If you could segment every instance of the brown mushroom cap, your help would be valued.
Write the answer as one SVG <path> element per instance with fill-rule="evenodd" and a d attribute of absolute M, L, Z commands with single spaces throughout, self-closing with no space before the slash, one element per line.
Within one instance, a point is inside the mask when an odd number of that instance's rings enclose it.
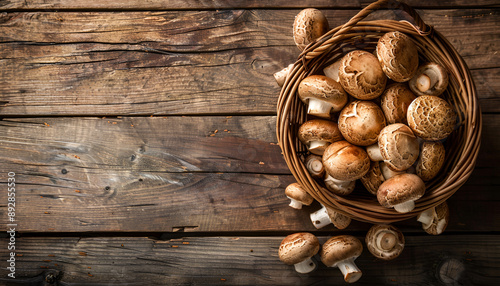
<path fill-rule="evenodd" d="M 448 73 L 445 68 L 440 65 L 436 63 L 431 62 L 420 66 L 415 74 L 409 82 L 410 89 L 418 96 L 427 95 L 439 96 L 445 91 L 448 85 L 449 79 Z"/>
<path fill-rule="evenodd" d="M 445 160 L 445 148 L 441 142 L 427 142 L 427 141 L 422 144 L 419 160 L 417 162 L 416 170 L 416 174 L 424 181 L 428 181 L 435 177 L 439 172 L 443 165 Z"/>
<path fill-rule="evenodd" d="M 314 200 L 312 196 L 298 183 L 293 183 L 289 185 L 288 185 L 285 190 L 285 195 L 289 198 L 301 203 L 303 205 L 308 205 L 312 204 Z"/>
<path fill-rule="evenodd" d="M 377 199 L 381 206 L 388 208 L 395 207 L 396 211 L 401 212 L 410 212 L 414 207 L 402 208 L 398 208 L 398 205 L 407 204 L 416 200 L 423 196 L 425 192 L 425 184 L 417 175 L 405 173 L 405 174 L 396 175 L 382 183 L 377 193 Z"/>
<path fill-rule="evenodd" d="M 347 94 L 339 83 L 328 77 L 321 75 L 312 75 L 303 79 L 300 83 L 298 89 L 299 98 L 305 103 L 309 105 L 308 114 L 318 116 L 324 118 L 330 118 L 330 111 L 337 112 L 343 108 L 347 102 L 348 98 Z"/>
<path fill-rule="evenodd" d="M 446 228 L 448 224 L 449 220 L 449 209 L 446 201 L 435 207 L 423 212 L 419 215 L 417 219 L 422 222 L 421 217 L 421 216 L 425 215 L 429 217 L 426 219 L 431 221 L 427 223 L 422 223 L 422 228 L 429 234 L 434 235 L 438 235 L 442 233 Z"/>
<path fill-rule="evenodd" d="M 378 59 L 385 74 L 391 79 L 397 82 L 404 82 L 410 80 L 417 70 L 418 68 L 418 51 L 416 46 L 408 36 L 398 31 L 390 32 L 385 34 L 379 39 L 376 50 Z"/>
<path fill-rule="evenodd" d="M 447 101 L 437 96 L 424 95 L 416 98 L 410 105 L 407 112 L 407 118 L 409 126 L 415 134 L 425 140 L 434 141 L 438 141 L 444 139 L 450 135 L 454 129 L 456 123 L 457 117 L 455 112 Z"/>
<path fill-rule="evenodd" d="M 365 239 L 366 244 L 369 251 L 376 257 L 385 260 L 391 260 L 399 256 L 403 250 L 405 242 L 404 237 L 401 231 L 395 227 L 391 225 L 381 225 L 373 225 L 368 232 Z"/>
<path fill-rule="evenodd" d="M 274 77 L 277 83 L 280 87 L 282 87 L 289 73 L 293 68 L 293 64 L 289 64 L 288 66 L 279 71 L 275 73 L 274 72 Z"/>
<path fill-rule="evenodd" d="M 338 141 L 343 139 L 338 127 L 337 123 L 331 121 L 320 119 L 314 119 L 306 122 L 302 124 L 299 128 L 298 132 L 298 136 L 299 140 L 309 148 L 312 142 L 317 141 L 326 143 L 324 145 L 317 148 L 309 149 L 311 153 L 318 155 L 322 155 L 327 145 L 333 142 Z"/>
<path fill-rule="evenodd" d="M 345 107 L 342 110 L 339 116 L 338 123 L 339 129 L 346 141 L 359 146 L 367 146 L 373 144 L 377 141 L 380 131 L 386 126 L 386 122 L 384 114 L 380 107 L 376 104 L 370 101 L 361 101 L 357 100 L 350 103 Z"/>
<path fill-rule="evenodd" d="M 323 164 L 327 173 L 335 179 L 345 181 L 352 181 L 360 178 L 366 174 L 370 167 L 370 160 L 365 150 L 346 141 L 338 141 L 329 145 L 326 149 L 323 155 Z"/>
<path fill-rule="evenodd" d="M 362 252 L 363 248 L 362 243 L 356 237 L 349 235 L 341 235 L 332 237 L 325 242 L 322 247 L 320 254 L 322 262 L 328 267 L 336 267 L 339 262 L 349 259 L 354 259 L 360 256 Z"/>
<path fill-rule="evenodd" d="M 316 9 L 312 8 L 308 8 L 301 11 L 295 18 L 293 26 L 293 38 L 295 43 L 300 50 L 304 50 L 306 46 L 320 37 L 324 34 L 329 30 L 329 26 L 328 21 L 322 12 Z"/>
<path fill-rule="evenodd" d="M 320 245 L 318 239 L 312 234 L 304 232 L 296 233 L 289 235 L 283 239 L 279 248 L 279 259 L 283 262 L 288 265 L 293 265 L 303 261 L 315 255 L 319 251 Z"/>
<path fill-rule="evenodd" d="M 376 57 L 372 54 L 368 52 L 360 50 L 354 50 L 345 55 L 342 59 L 339 71 L 339 79 L 344 90 L 354 97 L 361 100 L 368 100 L 376 98 L 382 94 L 386 86 L 387 78 L 380 65 Z"/>
<path fill-rule="evenodd" d="M 407 86 L 406 84 L 396 83 L 391 85 L 386 89 L 381 97 L 381 107 L 386 119 L 388 124 L 400 123 L 407 124 L 407 112 L 408 108 L 411 103 L 416 97 Z"/>
<path fill-rule="evenodd" d="M 388 167 L 395 171 L 402 171 L 407 169 L 417 161 L 419 154 L 419 145 L 418 140 L 409 127 L 400 123 L 395 123 L 387 126 L 381 131 L 378 140 L 379 149 L 384 160 Z"/>
<path fill-rule="evenodd" d="M 362 183 L 369 192 L 374 195 L 378 195 L 377 194 L 378 189 L 383 182 L 384 181 L 384 177 L 382 174 L 380 167 L 379 162 L 376 162 L 372 161 L 370 167 L 369 171 L 362 177 L 360 179 Z"/>

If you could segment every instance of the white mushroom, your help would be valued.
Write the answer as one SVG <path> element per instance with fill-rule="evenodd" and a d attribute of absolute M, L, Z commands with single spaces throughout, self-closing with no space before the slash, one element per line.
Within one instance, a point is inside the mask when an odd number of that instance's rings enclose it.
<path fill-rule="evenodd" d="M 322 12 L 316 9 L 312 8 L 308 8 L 301 11 L 295 18 L 293 26 L 293 38 L 295 43 L 300 50 L 304 50 L 307 45 L 311 43 L 324 34 L 329 30 L 329 26 L 328 21 Z"/>
<path fill-rule="evenodd" d="M 348 235 L 339 235 L 341 236 L 336 236 L 329 239 L 323 244 L 320 254 L 322 263 L 329 267 L 338 267 L 341 271 L 344 277 L 344 280 L 349 283 L 353 283 L 357 281 L 361 278 L 362 274 L 361 270 L 355 264 L 354 260 L 361 255 L 363 248 L 362 244 L 356 237 Z"/>
<path fill-rule="evenodd" d="M 404 237 L 401 231 L 394 226 L 390 225 L 378 224 L 380 225 L 373 225 L 368 232 L 365 239 L 366 244 L 368 249 L 371 254 L 380 259 L 387 260 L 391 260 L 399 256 L 403 250 L 405 242 Z"/>
<path fill-rule="evenodd" d="M 312 234 L 304 232 L 292 234 L 284 238 L 281 243 L 278 254 L 281 261 L 288 265 L 294 265 L 295 269 L 298 273 L 307 273 L 311 272 L 315 269 L 317 265 L 311 258 L 319 251 L 320 245 L 318 239 Z"/>
<path fill-rule="evenodd" d="M 377 199 L 381 206 L 388 208 L 393 208 L 400 213 L 406 213 L 412 211 L 415 206 L 415 201 L 422 197 L 425 192 L 425 184 L 417 175 L 405 173 L 406 174 L 397 175 L 387 180 L 381 184 L 377 193 Z"/>
<path fill-rule="evenodd" d="M 322 208 L 310 214 L 310 218 L 314 226 L 319 229 L 328 225 L 332 224 L 339 229 L 343 229 L 347 228 L 351 221 L 351 218 L 340 213 L 331 208 L 322 205 Z"/>
<path fill-rule="evenodd" d="M 425 95 L 417 97 L 408 107 L 407 116 L 408 124 L 414 134 L 428 141 L 438 141 L 446 138 L 452 133 L 456 124 L 457 116 L 455 112 L 447 101 L 439 97 L 430 95 Z"/>
<path fill-rule="evenodd" d="M 301 209 L 303 205 L 308 205 L 312 204 L 314 200 L 312 196 L 298 183 L 293 183 L 289 185 L 288 185 L 285 190 L 285 194 L 291 201 L 289 206 L 296 209 Z"/>
<path fill-rule="evenodd" d="M 436 63 L 431 62 L 423 65 L 419 67 L 413 78 L 409 81 L 409 85 L 412 91 L 418 96 L 427 95 L 439 96 L 445 91 L 448 85 L 449 79 L 448 73 L 445 68 L 440 65 Z"/>
<path fill-rule="evenodd" d="M 370 101 L 361 101 L 357 100 L 350 103 L 342 109 L 339 115 L 338 124 L 339 129 L 346 141 L 359 146 L 367 146 L 376 143 L 381 130 L 386 126 L 386 122 L 384 114 L 380 107 L 376 104 Z"/>
<path fill-rule="evenodd" d="M 309 151 L 314 154 L 318 155 L 322 155 L 326 148 L 329 144 L 343 139 L 338 127 L 337 123 L 331 121 L 320 119 L 314 119 L 305 122 L 299 127 L 298 134 L 298 138 L 303 144 L 307 146 Z"/>
<path fill-rule="evenodd" d="M 428 233 L 434 235 L 438 235 L 442 233 L 445 229 L 448 224 L 449 218 L 449 209 L 446 201 L 435 207 L 430 208 L 423 212 L 418 215 L 417 220 L 422 223 L 422 228 Z"/>
<path fill-rule="evenodd" d="M 298 86 L 298 93 L 301 100 L 308 105 L 308 114 L 323 118 L 330 119 L 330 111 L 337 112 L 339 111 L 344 107 L 347 102 L 348 98 L 347 94 L 339 83 L 328 77 L 321 75 L 312 75 L 303 79 Z"/>
<path fill-rule="evenodd" d="M 397 82 L 405 82 L 411 79 L 417 70 L 418 68 L 418 51 L 416 46 L 408 36 L 398 31 L 390 32 L 383 35 L 378 41 L 376 50 L 378 59 L 382 67 L 382 69 L 389 78 Z"/>

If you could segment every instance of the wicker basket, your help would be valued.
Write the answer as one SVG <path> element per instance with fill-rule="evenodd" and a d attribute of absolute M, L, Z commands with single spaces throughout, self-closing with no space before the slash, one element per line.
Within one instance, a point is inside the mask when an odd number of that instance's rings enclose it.
<path fill-rule="evenodd" d="M 391 223 L 411 218 L 424 210 L 444 202 L 464 184 L 472 172 L 477 158 L 481 140 L 482 119 L 475 88 L 470 72 L 464 61 L 447 40 L 430 26 L 426 25 L 415 11 L 406 4 L 394 1 L 381 0 L 366 7 L 345 24 L 331 30 L 306 48 L 300 55 L 286 79 L 280 94 L 277 107 L 277 137 L 288 167 L 295 178 L 317 201 L 357 220 L 373 223 Z M 434 61 L 447 68 L 450 74 L 448 90 L 442 96 L 454 107 L 459 117 L 459 126 L 444 143 L 446 150 L 446 160 L 440 175 L 426 183 L 426 194 L 416 202 L 416 208 L 408 213 L 398 213 L 394 210 L 380 206 L 376 198 L 367 192 L 357 190 L 347 197 L 337 196 L 326 189 L 323 183 L 315 180 L 310 176 L 303 163 L 303 158 L 307 153 L 307 149 L 297 138 L 298 127 L 307 120 L 306 107 L 299 99 L 296 92 L 300 81 L 309 75 L 320 73 L 324 67 L 343 57 L 343 50 L 354 47 L 370 51 L 374 50 L 379 37 L 387 32 L 396 30 L 405 33 L 414 41 L 418 48 L 421 62 Z M 382 9 L 393 9 L 403 21 L 387 20 L 360 21 L 373 12 Z"/>

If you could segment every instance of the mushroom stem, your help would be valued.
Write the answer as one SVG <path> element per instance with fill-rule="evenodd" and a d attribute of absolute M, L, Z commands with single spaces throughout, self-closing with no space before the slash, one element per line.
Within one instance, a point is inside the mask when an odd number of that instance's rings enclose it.
<path fill-rule="evenodd" d="M 310 218 L 314 226 L 318 229 L 319 229 L 331 223 L 332 223 L 327 211 L 327 209 L 325 206 L 321 206 L 323 207 L 317 211 L 310 214 Z"/>
<path fill-rule="evenodd" d="M 316 267 L 317 266 L 315 262 L 313 261 L 311 257 L 303 261 L 296 264 L 294 264 L 295 269 L 298 273 L 302 273 L 303 274 L 312 272 Z"/>
<path fill-rule="evenodd" d="M 329 118 L 330 116 L 330 110 L 332 109 L 332 105 L 320 100 L 316 99 L 310 98 L 308 102 L 308 114 L 309 114 L 325 118 Z"/>
<path fill-rule="evenodd" d="M 324 167 L 322 163 L 321 158 L 320 156 L 310 155 L 306 160 L 306 167 L 310 173 L 313 177 L 322 177 L 324 173 Z"/>
<path fill-rule="evenodd" d="M 356 265 L 353 258 L 349 258 L 349 259 L 344 260 L 337 263 L 337 266 L 340 270 L 344 276 L 344 280 L 349 283 L 353 283 L 357 281 L 362 276 L 362 272 L 361 271 Z"/>
<path fill-rule="evenodd" d="M 415 206 L 415 204 L 413 200 L 411 200 L 398 204 L 394 205 L 394 209 L 398 212 L 401 213 L 405 213 L 409 212 L 413 210 Z"/>
<path fill-rule="evenodd" d="M 334 193 L 338 195 L 347 195 L 351 193 L 354 189 L 355 185 L 355 181 L 348 181 L 350 180 L 345 181 L 336 179 L 329 175 L 327 175 L 324 181 L 328 189 Z"/>
<path fill-rule="evenodd" d="M 384 231 L 384 232 L 377 235 L 376 243 L 378 248 L 383 250 L 385 251 L 393 249 L 396 243 L 397 239 L 395 234 L 391 232 L 387 231 Z"/>
<path fill-rule="evenodd" d="M 424 74 L 422 74 L 417 78 L 416 82 L 418 91 L 425 92 L 431 88 L 431 81 L 430 77 Z"/>
<path fill-rule="evenodd" d="M 320 153 L 321 155 L 324 151 L 324 150 L 327 146 L 327 142 L 323 141 L 311 141 L 309 146 L 309 150 L 311 153 L 318 154 Z"/>
<path fill-rule="evenodd" d="M 303 204 L 300 202 L 292 198 L 288 197 L 291 201 L 289 205 L 291 207 L 295 209 L 302 209 Z"/>
<path fill-rule="evenodd" d="M 418 215 L 417 220 L 417 221 L 421 222 L 424 228 L 424 229 L 429 227 L 431 224 L 434 218 L 435 208 L 430 208 L 423 212 Z"/>
<path fill-rule="evenodd" d="M 443 232 L 447 222 L 446 219 L 443 219 L 439 221 L 436 227 L 436 232 L 438 235 L 442 233 Z"/>
<path fill-rule="evenodd" d="M 382 153 L 381 152 L 378 143 L 376 143 L 366 147 L 366 150 L 370 160 L 375 161 L 383 161 Z"/>
<path fill-rule="evenodd" d="M 293 64 L 291 64 L 289 65 L 278 72 L 275 73 L 274 76 L 277 83 L 280 87 L 282 87 L 290 71 L 293 67 Z"/>
<path fill-rule="evenodd" d="M 380 168 L 383 176 L 385 180 L 387 180 L 397 175 L 406 173 L 403 171 L 394 171 L 388 167 L 388 166 L 385 162 L 381 162 L 380 164 Z"/>

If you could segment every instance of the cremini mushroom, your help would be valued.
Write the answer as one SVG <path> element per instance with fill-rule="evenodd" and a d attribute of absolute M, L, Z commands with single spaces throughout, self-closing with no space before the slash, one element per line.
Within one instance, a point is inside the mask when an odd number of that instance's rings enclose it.
<path fill-rule="evenodd" d="M 306 157 L 306 158 L 304 162 L 305 165 L 310 174 L 313 178 L 323 178 L 325 172 L 322 161 L 322 157 L 317 155 L 311 154 Z"/>
<path fill-rule="evenodd" d="M 294 265 L 295 269 L 298 273 L 308 273 L 314 270 L 317 265 L 312 259 L 313 256 L 318 253 L 320 246 L 318 239 L 312 234 L 306 232 L 302 232 L 289 235 L 282 240 L 278 253 L 281 261 L 288 265 Z"/>
<path fill-rule="evenodd" d="M 425 140 L 432 141 L 438 141 L 446 138 L 452 133 L 455 127 L 457 119 L 457 116 L 455 112 L 447 101 L 439 97 L 430 95 L 424 95 L 418 97 L 412 102 L 408 108 L 407 115 L 408 124 L 414 133 L 416 135 Z"/>
<path fill-rule="evenodd" d="M 312 153 L 318 155 L 323 155 L 324 151 L 329 144 L 340 140 L 344 140 L 338 128 L 338 124 L 334 122 L 326 120 L 320 119 L 313 119 L 308 121 L 307 121 L 300 126 L 298 132 L 298 137 L 301 142 L 308 147 L 308 150 Z"/>
<path fill-rule="evenodd" d="M 298 183 L 293 183 L 289 185 L 288 185 L 285 190 L 285 194 L 291 201 L 289 205 L 291 207 L 297 209 L 301 209 L 303 205 L 308 205 L 312 204 L 314 200 L 312 196 Z"/>
<path fill-rule="evenodd" d="M 323 69 L 323 73 L 328 77 L 333 79 L 338 82 L 339 82 L 339 70 L 341 62 L 341 59 L 340 59 L 329 65 Z"/>
<path fill-rule="evenodd" d="M 422 223 L 422 228 L 428 233 L 434 235 L 438 235 L 442 233 L 446 228 L 448 224 L 449 218 L 449 209 L 446 201 L 434 207 L 430 208 L 423 212 L 418 215 L 417 220 Z"/>
<path fill-rule="evenodd" d="M 333 236 L 324 243 L 320 252 L 321 261 L 328 267 L 338 267 L 342 273 L 346 282 L 353 283 L 357 281 L 361 278 L 362 274 L 361 270 L 355 264 L 354 260 L 361 255 L 363 248 L 362 243 L 356 237 L 348 235 Z"/>
<path fill-rule="evenodd" d="M 370 167 L 370 160 L 367 154 L 363 148 L 354 145 L 346 141 L 338 141 L 329 145 L 326 149 L 322 157 L 323 163 L 326 173 L 335 179 L 346 183 L 357 180 L 366 174 Z"/>
<path fill-rule="evenodd" d="M 377 199 L 381 206 L 388 208 L 393 208 L 400 213 L 406 213 L 412 211 L 415 206 L 415 201 L 422 197 L 425 192 L 425 185 L 418 175 L 406 173 L 404 174 L 397 175 L 385 181 L 380 186 L 377 193 Z"/>
<path fill-rule="evenodd" d="M 395 227 L 391 225 L 382 224 L 372 225 L 365 238 L 366 245 L 370 253 L 377 258 L 385 260 L 392 260 L 400 255 L 404 248 L 405 242 L 404 237 L 401 231 Z"/>
<path fill-rule="evenodd" d="M 338 180 L 334 178 L 328 174 L 325 174 L 324 182 L 327 189 L 331 191 L 333 193 L 342 196 L 348 195 L 353 192 L 353 191 L 355 187 L 355 180 L 349 181 L 342 180 Z"/>
<path fill-rule="evenodd" d="M 339 83 L 329 77 L 321 75 L 312 75 L 303 79 L 298 86 L 298 91 L 299 97 L 304 103 L 308 105 L 308 114 L 323 118 L 330 119 L 330 111 L 337 112 L 339 111 L 344 107 L 347 102 L 348 98 L 347 94 Z"/>
<path fill-rule="evenodd" d="M 362 183 L 368 191 L 372 194 L 376 196 L 377 194 L 378 189 L 385 179 L 382 173 L 379 162 L 372 161 L 370 165 L 370 168 L 368 172 L 362 177 L 360 179 Z"/>
<path fill-rule="evenodd" d="M 445 148 L 441 142 L 426 142 L 428 141 L 422 143 L 420 154 L 416 167 L 416 174 L 424 181 L 428 181 L 434 178 L 438 174 L 444 163 L 445 159 Z"/>
<path fill-rule="evenodd" d="M 384 114 L 380 107 L 376 104 L 370 101 L 362 101 L 356 100 L 345 106 L 340 113 L 338 120 L 338 127 L 345 140 L 353 144 L 360 146 L 367 146 L 377 142 L 379 134 L 386 125 L 386 122 Z"/>
<path fill-rule="evenodd" d="M 404 171 L 414 164 L 418 158 L 419 154 L 419 144 L 417 138 L 409 127 L 401 123 L 394 123 L 386 126 L 380 133 L 378 139 L 378 143 L 367 147 L 367 153 L 372 161 L 384 161 L 388 166 L 390 168 L 395 171 Z"/>
<path fill-rule="evenodd" d="M 329 30 L 329 26 L 328 21 L 322 12 L 317 9 L 313 8 L 307 8 L 298 13 L 295 18 L 293 26 L 293 38 L 295 43 L 300 50 L 304 50 L 307 45 L 311 43 L 324 34 Z"/>
<path fill-rule="evenodd" d="M 289 65 L 278 72 L 274 73 L 274 77 L 277 83 L 280 87 L 282 87 L 289 73 L 292 69 L 293 68 L 293 64 L 291 64 Z"/>
<path fill-rule="evenodd" d="M 385 74 L 391 79 L 397 82 L 405 82 L 411 79 L 417 70 L 418 68 L 418 51 L 416 46 L 408 36 L 398 31 L 385 33 L 378 41 L 376 50 L 377 52 L 377 57 Z"/>
<path fill-rule="evenodd" d="M 416 97 L 412 92 L 407 86 L 408 85 L 400 83 L 396 83 L 389 86 L 384 92 L 381 97 L 381 108 L 384 114 L 388 124 L 400 123 L 407 124 L 407 112 L 408 108 L 411 103 Z"/>
<path fill-rule="evenodd" d="M 388 164 L 383 161 L 382 161 L 378 163 L 382 174 L 385 180 L 389 179 L 397 175 L 403 174 L 406 173 L 406 170 L 402 171 L 395 171 L 389 168 Z"/>
<path fill-rule="evenodd" d="M 351 218 L 340 213 L 329 207 L 322 205 L 322 208 L 310 214 L 310 218 L 314 226 L 319 229 L 328 225 L 333 224 L 336 228 L 340 229 L 344 229 L 348 227 L 351 221 Z"/>
<path fill-rule="evenodd" d="M 419 67 L 413 78 L 409 81 L 409 85 L 412 91 L 418 96 L 427 95 L 439 96 L 445 91 L 448 85 L 449 79 L 448 73 L 445 68 L 438 64 L 433 62 L 429 62 Z"/>
<path fill-rule="evenodd" d="M 379 97 L 383 92 L 385 88 L 387 80 L 387 76 L 384 73 L 376 57 L 372 54 L 368 52 L 360 50 L 354 50 L 345 55 L 342 59 L 339 70 L 339 80 L 345 91 L 354 97 L 361 100 L 370 100 Z"/>

